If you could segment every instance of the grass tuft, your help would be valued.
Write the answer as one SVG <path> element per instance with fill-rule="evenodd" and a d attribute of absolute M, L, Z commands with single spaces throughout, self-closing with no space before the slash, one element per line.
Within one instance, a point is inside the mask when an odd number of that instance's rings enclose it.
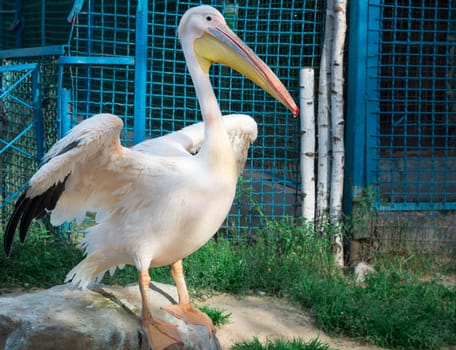
<path fill-rule="evenodd" d="M 229 320 L 232 314 L 225 311 L 217 308 L 205 306 L 198 306 L 198 309 L 207 314 L 212 321 L 215 327 L 216 326 L 220 326 L 226 324 L 230 322 Z"/>
<path fill-rule="evenodd" d="M 230 348 L 233 350 L 331 350 L 331 348 L 324 344 L 323 344 L 317 339 L 307 343 L 300 339 L 284 340 L 267 340 L 265 344 L 262 344 L 256 337 L 252 340 L 236 344 Z"/>

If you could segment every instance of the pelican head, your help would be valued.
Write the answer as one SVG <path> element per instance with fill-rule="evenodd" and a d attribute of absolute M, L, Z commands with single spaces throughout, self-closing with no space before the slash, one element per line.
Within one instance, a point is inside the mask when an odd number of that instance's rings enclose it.
<path fill-rule="evenodd" d="M 188 65 L 198 66 L 203 74 L 207 74 L 212 63 L 220 63 L 228 66 L 250 79 L 289 109 L 294 115 L 298 115 L 299 110 L 292 97 L 276 75 L 272 71 L 227 25 L 221 13 L 211 6 L 198 6 L 188 10 L 181 19 L 178 30 L 179 37 Z"/>

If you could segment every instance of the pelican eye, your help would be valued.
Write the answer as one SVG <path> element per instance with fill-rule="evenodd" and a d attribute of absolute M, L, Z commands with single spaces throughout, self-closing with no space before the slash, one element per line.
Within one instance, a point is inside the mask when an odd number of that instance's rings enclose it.
<path fill-rule="evenodd" d="M 207 21 L 211 21 L 212 19 L 212 17 L 211 16 L 207 16 L 206 19 Z"/>

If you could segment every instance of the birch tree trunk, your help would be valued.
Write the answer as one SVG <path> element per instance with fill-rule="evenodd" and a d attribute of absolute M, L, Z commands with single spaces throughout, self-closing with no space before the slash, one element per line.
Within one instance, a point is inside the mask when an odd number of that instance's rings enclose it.
<path fill-rule="evenodd" d="M 301 145 L 301 173 L 302 193 L 303 197 L 302 204 L 302 216 L 308 221 L 313 223 L 315 219 L 315 168 L 314 164 L 315 160 L 315 124 L 314 101 L 314 70 L 311 68 L 304 68 L 300 70 L 300 89 Z"/>
<path fill-rule="evenodd" d="M 344 48 L 346 29 L 346 0 L 334 0 L 333 4 L 334 16 L 334 39 L 332 45 L 332 60 L 331 64 L 332 68 L 331 83 L 331 130 L 332 152 L 332 165 L 330 191 L 330 221 L 335 229 L 333 240 L 333 246 L 335 261 L 339 266 L 343 266 L 343 246 L 342 227 L 341 223 L 342 219 L 342 206 L 344 175 L 344 111 L 343 90 L 344 86 L 343 65 Z"/>
<path fill-rule="evenodd" d="M 329 115 L 330 111 L 329 91 L 331 75 L 331 53 L 333 37 L 333 19 L 332 6 L 333 0 L 328 0 L 325 21 L 325 33 L 321 57 L 319 79 L 318 112 L 317 116 L 318 130 L 318 152 L 317 185 L 316 218 L 316 224 L 320 229 L 324 226 L 328 214 L 329 202 L 329 182 L 331 165 L 330 160 L 331 145 L 330 142 L 330 119 Z"/>

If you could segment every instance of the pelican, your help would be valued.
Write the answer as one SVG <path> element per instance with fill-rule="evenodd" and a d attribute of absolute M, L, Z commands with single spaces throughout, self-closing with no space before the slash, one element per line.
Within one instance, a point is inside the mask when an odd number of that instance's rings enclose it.
<path fill-rule="evenodd" d="M 230 30 L 221 14 L 209 5 L 190 8 L 182 17 L 178 29 L 178 34 L 200 106 L 203 122 L 167 136 L 144 142 L 132 148 L 126 148 L 121 145 L 119 136 L 123 126 L 121 119 L 111 114 L 99 114 L 81 122 L 51 148 L 44 159 L 44 163 L 30 180 L 27 188 L 19 198 L 5 231 L 4 246 L 6 254 L 10 254 L 17 225 L 22 243 L 32 221 L 50 213 L 51 224 L 58 225 L 74 219 L 82 220 L 88 210 L 96 213 L 96 225 L 88 229 L 82 244 L 86 257 L 68 273 L 66 280 L 82 288 L 100 280 L 106 271 L 114 271 L 116 267 L 131 264 L 137 268 L 142 306 L 142 323 L 150 346 L 155 350 L 161 350 L 173 344 L 182 342 L 176 326 L 153 317 L 150 308 L 149 288 L 150 284 L 149 268 L 171 264 L 171 271 L 178 293 L 178 304 L 167 306 L 165 310 L 186 322 L 205 325 L 211 334 L 212 324 L 209 318 L 191 305 L 183 274 L 182 259 L 201 247 L 216 233 L 229 211 L 234 197 L 238 175 L 246 157 L 248 145 L 256 136 L 256 123 L 247 116 L 230 116 L 223 118 L 209 79 L 209 68 L 214 63 L 225 64 L 252 80 L 296 115 L 298 108 L 287 90 L 267 65 Z"/>

